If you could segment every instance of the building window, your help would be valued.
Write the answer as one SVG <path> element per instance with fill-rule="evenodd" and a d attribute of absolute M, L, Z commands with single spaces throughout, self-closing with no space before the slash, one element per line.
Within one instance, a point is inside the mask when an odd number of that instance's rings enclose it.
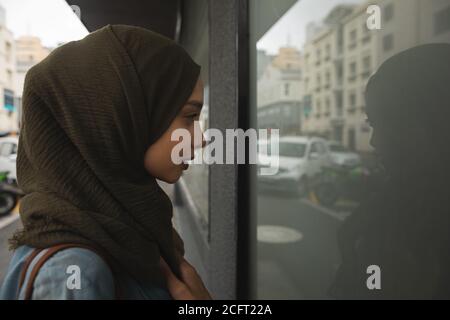
<path fill-rule="evenodd" d="M 318 74 L 317 79 L 316 91 L 319 92 L 321 91 L 321 76 L 319 75 Z"/>
<path fill-rule="evenodd" d="M 337 75 L 338 82 L 342 81 L 343 75 L 343 70 L 342 63 L 340 63 L 336 65 L 336 77 Z"/>
<path fill-rule="evenodd" d="M 371 73 L 371 56 L 367 56 L 363 58 L 363 68 L 362 77 L 365 79 L 369 77 Z"/>
<path fill-rule="evenodd" d="M 349 49 L 352 49 L 356 47 L 357 41 L 357 30 L 355 29 L 350 32 L 349 39 L 350 37 L 349 44 Z"/>
<path fill-rule="evenodd" d="M 351 107 L 355 107 L 356 105 L 356 96 L 353 92 L 350 96 L 350 105 Z"/>
<path fill-rule="evenodd" d="M 392 20 L 394 16 L 394 5 L 391 3 L 384 7 L 384 22 L 388 22 Z"/>
<path fill-rule="evenodd" d="M 362 39 L 362 43 L 365 44 L 369 42 L 371 38 L 370 30 L 368 28 L 365 21 L 362 26 L 362 35 L 363 33 Z"/>
<path fill-rule="evenodd" d="M 14 99 L 14 93 L 13 91 L 8 89 L 4 89 L 4 108 L 10 112 L 12 112 L 15 110 Z"/>
<path fill-rule="evenodd" d="M 303 99 L 303 114 L 305 118 L 308 118 L 310 114 L 313 107 L 313 103 L 311 97 L 311 95 L 305 95 Z"/>
<path fill-rule="evenodd" d="M 450 31 L 450 6 L 434 14 L 434 31 L 435 35 L 439 35 L 445 32 L 446 32 Z"/>
<path fill-rule="evenodd" d="M 316 57 L 317 55 L 316 60 L 316 64 L 318 67 L 321 63 L 321 51 L 319 48 L 316 52 Z"/>
<path fill-rule="evenodd" d="M 355 93 L 351 93 L 349 96 L 349 107 L 348 109 L 349 113 L 354 113 L 356 110 L 356 95 Z"/>
<path fill-rule="evenodd" d="M 393 38 L 393 34 L 390 34 L 383 37 L 383 49 L 385 52 L 389 51 L 393 49 L 393 45 L 394 40 Z"/>
<path fill-rule="evenodd" d="M 285 96 L 289 96 L 290 92 L 290 85 L 289 83 L 285 83 L 284 86 L 284 94 Z"/>
<path fill-rule="evenodd" d="M 325 117 L 331 116 L 330 115 L 330 99 L 327 98 L 325 102 L 325 115 L 324 113 Z"/>
<path fill-rule="evenodd" d="M 351 64 L 350 62 L 349 69 L 349 81 L 354 81 L 356 79 L 357 71 L 356 62 L 352 62 Z"/>
<path fill-rule="evenodd" d="M 325 83 L 324 87 L 325 89 L 329 89 L 330 88 L 331 78 L 330 72 L 328 71 L 325 76 Z"/>
<path fill-rule="evenodd" d="M 6 42 L 5 44 L 6 48 L 5 47 L 6 52 L 5 54 L 6 58 L 5 56 L 7 62 L 10 62 L 11 58 L 11 44 L 10 42 Z"/>
<path fill-rule="evenodd" d="M 321 103 L 322 102 L 318 101 L 316 103 L 316 118 L 318 118 L 318 120 L 321 116 L 321 111 L 322 113 L 321 107 Z"/>
<path fill-rule="evenodd" d="M 326 46 L 325 61 L 328 61 L 330 59 L 331 55 L 331 48 L 330 44 L 327 44 Z"/>
<path fill-rule="evenodd" d="M 353 151 L 356 150 L 356 141 L 355 130 L 354 128 L 350 128 L 348 131 L 348 148 Z"/>
<path fill-rule="evenodd" d="M 12 87 L 13 85 L 13 73 L 12 71 L 8 69 L 7 72 L 7 83 L 9 87 Z"/>
<path fill-rule="evenodd" d="M 336 116 L 341 117 L 343 116 L 343 97 L 342 93 L 338 93 L 337 95 L 336 93 L 336 101 L 335 99 L 336 107 Z"/>

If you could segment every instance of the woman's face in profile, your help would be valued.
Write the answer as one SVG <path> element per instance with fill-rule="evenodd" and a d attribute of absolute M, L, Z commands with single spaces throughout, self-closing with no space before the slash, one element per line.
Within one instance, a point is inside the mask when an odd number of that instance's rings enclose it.
<path fill-rule="evenodd" d="M 392 111 L 397 107 L 394 105 L 377 105 L 375 106 L 368 104 L 367 111 L 368 119 L 372 129 L 372 133 L 370 143 L 374 149 L 385 169 L 392 175 L 412 175 L 416 176 L 424 173 L 435 163 L 435 159 L 433 150 L 429 148 L 430 144 L 426 128 L 420 119 L 414 119 L 413 115 L 405 111 L 400 113 Z"/>
<path fill-rule="evenodd" d="M 160 138 L 147 149 L 144 159 L 144 168 L 154 177 L 168 183 L 175 183 L 180 177 L 183 171 L 187 169 L 187 165 L 183 163 L 179 164 L 175 164 L 172 160 L 171 155 L 173 149 L 180 141 L 171 141 L 171 134 L 177 129 L 185 129 L 189 131 L 191 138 L 191 157 L 183 158 L 186 161 L 194 157 L 194 148 L 202 147 L 205 143 L 202 135 L 202 141 L 201 145 L 195 145 L 194 136 L 194 131 L 196 124 L 198 127 L 198 122 L 203 102 L 203 81 L 199 78 L 189 98 L 179 112 L 169 127 Z M 182 157 L 185 155 L 181 154 Z"/>

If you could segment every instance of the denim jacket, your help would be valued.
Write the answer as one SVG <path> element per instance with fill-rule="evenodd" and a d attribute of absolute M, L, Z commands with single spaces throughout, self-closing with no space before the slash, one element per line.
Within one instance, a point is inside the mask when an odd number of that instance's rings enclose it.
<path fill-rule="evenodd" d="M 32 297 L 33 300 L 60 300 L 77 299 L 81 300 L 108 299 L 115 299 L 115 281 L 119 282 L 121 293 L 121 298 L 141 300 L 149 299 L 168 300 L 172 298 L 166 288 L 152 287 L 142 287 L 135 279 L 124 273 L 117 275 L 115 279 L 109 267 L 100 256 L 88 249 L 75 247 L 65 249 L 58 252 L 45 262 L 40 269 L 35 279 Z M 34 265 L 47 250 L 44 250 L 34 258 L 28 268 L 24 283 L 19 291 L 20 275 L 25 261 L 34 248 L 27 246 L 20 246 L 15 251 L 10 262 L 7 272 L 0 290 L 0 300 L 24 299 L 28 278 Z M 74 283 L 73 278 L 76 269 L 78 277 Z"/>

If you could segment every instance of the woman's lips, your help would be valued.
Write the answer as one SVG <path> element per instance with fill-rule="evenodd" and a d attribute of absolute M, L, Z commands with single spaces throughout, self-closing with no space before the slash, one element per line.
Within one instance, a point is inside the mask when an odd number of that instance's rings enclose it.
<path fill-rule="evenodd" d="M 194 160 L 195 156 L 193 154 L 192 157 L 189 159 L 184 159 L 183 162 L 182 166 L 183 170 L 187 170 L 189 166 L 189 162 L 193 160 Z"/>

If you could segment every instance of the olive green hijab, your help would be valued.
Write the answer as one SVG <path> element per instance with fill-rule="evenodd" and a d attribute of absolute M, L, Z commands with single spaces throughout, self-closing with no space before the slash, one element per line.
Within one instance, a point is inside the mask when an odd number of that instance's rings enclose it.
<path fill-rule="evenodd" d="M 26 77 L 23 98 L 23 111 L 17 161 L 17 173 L 18 183 L 25 193 L 20 206 L 20 214 L 24 228 L 15 234 L 11 241 L 13 248 L 23 244 L 40 248 L 66 242 L 93 245 L 107 252 L 120 269 L 124 270 L 143 284 L 164 285 L 164 280 L 158 264 L 161 255 L 178 275 L 179 258 L 184 254 L 183 242 L 172 226 L 172 205 L 169 198 L 143 167 L 145 150 L 162 135 L 191 94 L 199 75 L 200 68 L 181 47 L 169 39 L 143 28 L 121 25 L 108 25 L 77 41 L 70 42 L 56 49 L 44 60 L 29 70 Z"/>

